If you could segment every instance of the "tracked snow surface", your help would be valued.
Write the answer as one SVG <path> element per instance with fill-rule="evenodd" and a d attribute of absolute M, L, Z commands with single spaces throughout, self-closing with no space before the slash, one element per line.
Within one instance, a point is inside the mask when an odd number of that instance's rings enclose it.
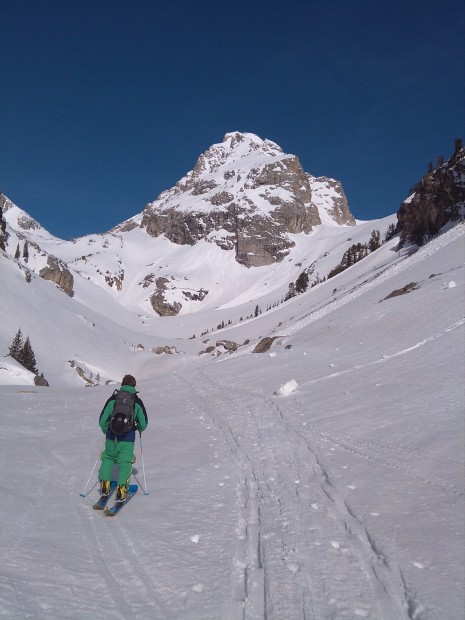
<path fill-rule="evenodd" d="M 78 301 L 87 294 L 83 283 L 74 301 L 38 277 L 26 287 L 20 269 L 0 255 L 4 292 L 0 305 L 2 315 L 0 389 L 1 538 L 0 617 L 49 619 L 324 620 L 367 618 L 373 620 L 457 620 L 464 617 L 464 336 L 465 330 L 464 227 L 461 223 L 413 253 L 395 251 L 395 239 L 346 271 L 261 315 L 209 333 L 210 342 L 226 339 L 243 344 L 233 353 L 197 354 L 204 347 L 199 330 L 234 312 L 240 301 L 186 316 L 144 321 L 99 292 L 92 308 Z M 143 462 L 138 438 L 133 479 L 142 489 L 114 520 L 91 509 L 97 496 L 96 473 L 87 481 L 104 443 L 97 418 L 115 383 L 84 389 L 63 355 L 73 356 L 89 371 L 112 377 L 133 371 L 149 414 L 149 427 L 143 435 Z M 10 337 L 20 325 L 40 352 L 37 361 L 52 387 L 35 388 L 30 375 L 6 355 Z M 148 350 L 165 337 L 178 348 L 178 355 L 155 355 Z M 275 338 L 267 353 L 251 352 L 264 336 Z"/>

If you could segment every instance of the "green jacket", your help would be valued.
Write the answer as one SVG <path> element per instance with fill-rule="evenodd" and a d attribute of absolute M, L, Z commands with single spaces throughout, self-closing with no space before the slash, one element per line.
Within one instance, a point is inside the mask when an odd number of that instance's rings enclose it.
<path fill-rule="evenodd" d="M 148 416 L 144 405 L 142 401 L 137 395 L 137 391 L 133 386 L 122 385 L 120 389 L 126 391 L 136 394 L 134 413 L 134 426 L 126 435 L 117 436 L 109 429 L 110 419 L 115 403 L 115 395 L 113 394 L 106 402 L 99 418 L 99 424 L 107 439 L 130 442 L 134 442 L 136 429 L 141 432 L 147 428 L 148 422 Z"/>

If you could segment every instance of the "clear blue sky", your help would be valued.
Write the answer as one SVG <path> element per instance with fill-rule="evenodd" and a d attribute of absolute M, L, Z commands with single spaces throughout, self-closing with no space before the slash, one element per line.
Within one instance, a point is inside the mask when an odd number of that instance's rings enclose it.
<path fill-rule="evenodd" d="M 196 0 L 0 0 L 0 137 L 0 190 L 58 237 L 65 238 L 104 231 L 139 212 L 162 191 L 173 186 L 195 163 L 198 155 L 231 131 L 248 131 L 277 142 L 286 152 L 296 154 L 307 172 L 341 179 L 355 217 L 368 220 L 394 213 L 412 185 L 418 181 L 438 155 L 451 156 L 457 136 L 464 138 L 464 0 L 364 0 L 321 2 L 310 0 Z"/>

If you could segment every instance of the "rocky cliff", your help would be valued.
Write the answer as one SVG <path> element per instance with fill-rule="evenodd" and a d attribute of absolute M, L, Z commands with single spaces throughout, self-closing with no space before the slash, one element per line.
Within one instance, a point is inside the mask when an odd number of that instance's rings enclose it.
<path fill-rule="evenodd" d="M 214 145 L 200 156 L 194 168 L 171 189 L 162 193 L 155 202 L 146 205 L 140 225 L 152 236 L 164 235 L 173 243 L 193 245 L 201 239 L 213 242 L 223 249 L 235 251 L 236 261 L 247 267 L 257 267 L 280 261 L 287 255 L 294 244 L 289 234 L 310 232 L 315 225 L 321 224 L 318 206 L 312 199 L 312 181 L 317 185 L 315 178 L 305 173 L 297 156 L 287 154 L 276 144 L 251 133 L 227 133 L 222 143 Z M 333 183 L 332 205 L 336 223 L 355 223 L 349 211 L 342 187 L 335 181 L 324 179 L 328 184 Z"/>
<path fill-rule="evenodd" d="M 321 218 L 326 220 L 328 219 L 338 225 L 345 225 L 352 226 L 356 225 L 356 221 L 349 209 L 348 202 L 344 191 L 341 182 L 328 177 L 315 177 L 308 175 L 312 196 L 312 201 L 317 207 Z"/>
<path fill-rule="evenodd" d="M 451 158 L 436 169 L 429 172 L 415 185 L 411 194 L 401 205 L 397 214 L 401 245 L 407 241 L 422 246 L 428 239 L 437 234 L 442 227 L 451 221 L 456 221 L 464 216 L 465 210 L 465 149 L 462 145 L 461 140 L 457 140 L 455 151 Z"/>

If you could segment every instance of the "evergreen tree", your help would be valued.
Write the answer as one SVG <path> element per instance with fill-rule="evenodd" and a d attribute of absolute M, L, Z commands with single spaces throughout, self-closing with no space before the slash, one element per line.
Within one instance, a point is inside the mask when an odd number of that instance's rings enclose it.
<path fill-rule="evenodd" d="M 299 276 L 296 281 L 295 284 L 295 291 L 300 294 L 306 291 L 308 287 L 309 282 L 308 273 L 304 270 Z"/>
<path fill-rule="evenodd" d="M 290 282 L 288 286 L 289 289 L 284 298 L 284 301 L 287 301 L 294 297 L 295 297 L 295 284 L 294 282 Z"/>
<path fill-rule="evenodd" d="M 38 371 L 36 367 L 36 361 L 34 353 L 31 345 L 29 336 L 27 336 L 23 347 L 21 351 L 20 359 L 18 360 L 26 369 L 35 374 L 38 374 Z"/>
<path fill-rule="evenodd" d="M 9 348 L 9 355 L 18 362 L 24 345 L 21 328 L 19 328 Z"/>
<path fill-rule="evenodd" d="M 384 239 L 384 242 L 386 242 L 393 238 L 396 234 L 397 232 L 397 228 L 395 224 L 391 223 L 386 231 Z"/>
<path fill-rule="evenodd" d="M 368 245 L 370 252 L 373 252 L 380 247 L 381 247 L 380 235 L 380 231 L 378 230 L 373 230 L 371 234 L 371 237 Z"/>

